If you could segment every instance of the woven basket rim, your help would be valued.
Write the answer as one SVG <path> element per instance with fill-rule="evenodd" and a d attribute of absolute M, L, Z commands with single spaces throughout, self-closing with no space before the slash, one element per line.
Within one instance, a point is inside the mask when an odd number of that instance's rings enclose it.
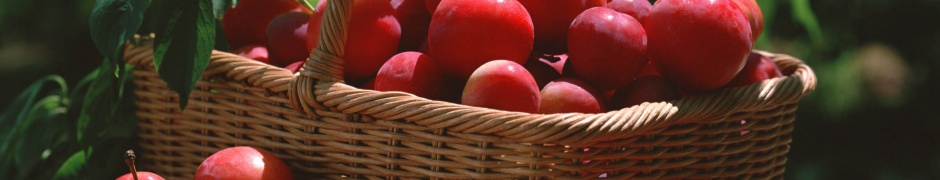
<path fill-rule="evenodd" d="M 599 114 L 551 114 L 547 115 L 510 112 L 427 100 L 405 93 L 381 93 L 361 90 L 342 84 L 345 60 L 340 57 L 345 53 L 346 33 L 352 5 L 351 1 L 327 1 L 317 44 L 298 75 L 292 79 L 288 94 L 295 109 L 314 116 L 319 112 L 370 115 L 380 119 L 401 119 L 429 127 L 442 128 L 467 133 L 494 134 L 511 139 L 530 140 L 541 143 L 590 143 L 613 138 L 621 138 L 657 127 L 667 123 L 682 123 L 693 120 L 715 118 L 738 110 L 794 103 L 815 89 L 815 76 L 810 68 L 796 58 L 758 51 L 771 57 L 784 71 L 793 72 L 789 77 L 772 79 L 746 87 L 725 89 L 666 103 L 649 103 Z M 402 109 L 402 105 L 414 109 Z"/>
<path fill-rule="evenodd" d="M 342 82 L 343 51 L 345 22 L 351 1 L 329 1 L 326 15 L 319 43 L 299 73 L 220 51 L 213 51 L 192 98 L 189 112 L 176 111 L 177 95 L 163 83 L 153 65 L 153 35 L 141 37 L 125 46 L 124 61 L 135 66 L 135 83 L 142 86 L 134 92 L 142 94 L 138 101 L 142 140 L 142 146 L 154 149 L 144 152 L 162 159 L 153 161 L 155 166 L 166 166 L 164 170 L 188 177 L 203 158 L 225 146 L 246 145 L 275 149 L 279 156 L 297 161 L 291 165 L 309 173 L 352 174 L 352 178 L 377 176 L 424 177 L 467 177 L 484 178 L 553 176 L 565 173 L 571 177 L 591 178 L 607 172 L 624 172 L 608 178 L 693 178 L 738 177 L 761 178 L 782 176 L 798 101 L 815 90 L 816 77 L 811 68 L 795 57 L 758 50 L 751 51 L 770 57 L 786 75 L 746 86 L 722 89 L 666 102 L 650 102 L 597 114 L 570 113 L 538 114 L 505 111 L 431 100 L 402 92 L 385 92 L 356 88 Z M 500 159 L 494 157 L 505 154 L 516 154 L 512 158 Z M 503 161 L 501 165 L 488 164 L 489 160 Z M 314 162 L 326 165 L 324 169 L 309 164 Z M 627 164 L 603 164 L 617 161 Z M 592 159 L 588 165 L 583 159 Z"/>
<path fill-rule="evenodd" d="M 783 71 L 793 73 L 746 86 L 725 89 L 666 102 L 648 102 L 630 107 L 594 114 L 572 113 L 548 114 L 536 114 L 505 111 L 432 100 L 401 92 L 383 92 L 357 88 L 336 81 L 317 81 L 309 85 L 312 89 L 310 99 L 299 99 L 288 94 L 290 101 L 285 103 L 295 106 L 306 106 L 312 104 L 319 107 L 306 107 L 306 114 L 316 116 L 321 113 L 335 113 L 368 115 L 380 119 L 401 119 L 431 128 L 445 128 L 455 132 L 490 134 L 520 142 L 574 144 L 592 143 L 612 139 L 627 138 L 635 134 L 662 127 L 666 124 L 688 123 L 698 120 L 723 116 L 732 112 L 774 105 L 794 103 L 815 89 L 816 77 L 812 70 L 800 60 L 787 55 L 755 50 L 754 52 L 771 57 Z M 213 51 L 212 58 L 203 75 L 204 78 L 222 75 L 232 80 L 263 88 L 273 95 L 286 93 L 299 84 L 295 81 L 303 75 L 299 73 L 292 74 L 288 70 L 220 51 Z M 137 37 L 139 44 L 126 46 L 125 60 L 128 64 L 152 66 L 153 36 Z"/>
<path fill-rule="evenodd" d="M 723 89 L 666 102 L 647 102 L 622 109 L 593 114 L 573 113 L 541 114 L 508 111 L 430 100 L 403 92 L 383 92 L 359 89 L 341 82 L 325 81 L 316 82 L 314 90 L 315 99 L 324 106 L 345 114 L 360 114 L 373 116 L 377 119 L 401 119 L 434 128 L 445 128 L 451 131 L 466 133 L 494 134 L 507 138 L 516 139 L 521 142 L 572 144 L 590 144 L 607 140 L 625 138 L 671 124 L 688 123 L 704 119 L 711 119 L 724 116 L 734 112 L 757 109 L 793 103 L 815 90 L 815 76 L 810 68 L 801 61 L 790 56 L 759 51 L 754 51 L 774 58 L 776 63 L 785 71 L 793 73 L 746 86 Z M 453 115 L 435 115 L 439 118 L 426 118 L 436 110 L 443 111 L 452 110 L 460 112 L 470 111 Z M 411 110 L 414 114 L 402 112 L 389 112 L 402 105 L 421 109 Z"/>

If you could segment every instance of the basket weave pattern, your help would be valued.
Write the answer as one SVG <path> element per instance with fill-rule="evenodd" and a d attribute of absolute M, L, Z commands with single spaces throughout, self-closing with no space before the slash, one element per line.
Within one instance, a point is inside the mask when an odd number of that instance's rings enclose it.
<path fill-rule="evenodd" d="M 300 74 L 292 74 L 286 70 L 223 52 L 213 52 L 211 61 L 191 96 L 186 111 L 178 111 L 178 96 L 163 83 L 152 64 L 152 41 L 146 37 L 125 49 L 125 61 L 136 66 L 134 70 L 142 152 L 143 168 L 171 178 L 192 178 L 200 162 L 214 152 L 231 146 L 253 146 L 268 149 L 293 167 L 295 172 L 314 176 L 296 175 L 303 178 L 412 179 L 589 179 L 600 177 L 623 179 L 702 179 L 723 178 L 746 179 L 781 179 L 783 174 L 798 100 L 813 91 L 816 80 L 812 70 L 801 61 L 787 55 L 758 52 L 771 57 L 788 76 L 771 79 L 745 87 L 727 89 L 669 102 L 649 103 L 600 114 L 534 114 L 501 111 L 430 100 L 399 92 L 381 92 L 357 89 L 342 83 L 342 45 L 345 38 L 345 19 L 348 15 L 349 1 L 329 1 L 320 43 Z"/>

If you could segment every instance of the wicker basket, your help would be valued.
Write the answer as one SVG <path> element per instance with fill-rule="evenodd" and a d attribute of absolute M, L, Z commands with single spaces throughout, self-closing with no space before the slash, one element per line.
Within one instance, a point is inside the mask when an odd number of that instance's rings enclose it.
<path fill-rule="evenodd" d="M 342 83 L 343 60 L 335 57 L 342 53 L 350 1 L 329 1 L 318 50 L 311 55 L 301 73 L 293 74 L 286 70 L 218 51 L 213 52 L 211 61 L 191 96 L 186 111 L 178 111 L 178 96 L 163 83 L 152 65 L 152 39 L 142 37 L 139 44 L 126 46 L 125 61 L 136 66 L 134 70 L 140 131 L 142 169 L 153 171 L 172 179 L 191 178 L 202 160 L 216 151 L 237 145 L 263 147 L 286 161 L 299 178 L 411 179 L 591 179 L 601 177 L 620 179 L 781 179 L 784 171 L 798 101 L 815 89 L 816 80 L 813 71 L 801 61 L 790 56 L 757 51 L 772 58 L 787 75 L 744 87 L 728 89 L 669 102 L 649 103 L 600 114 L 535 114 L 501 111 L 424 99 L 407 93 L 360 90 Z"/>

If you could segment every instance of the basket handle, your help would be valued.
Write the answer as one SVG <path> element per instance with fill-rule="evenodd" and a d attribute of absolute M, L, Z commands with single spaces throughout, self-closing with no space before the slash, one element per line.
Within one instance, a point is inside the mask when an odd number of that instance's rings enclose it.
<path fill-rule="evenodd" d="M 324 11 L 324 15 L 320 27 L 321 29 L 316 47 L 312 51 L 298 75 L 291 79 L 288 95 L 292 102 L 293 108 L 299 112 L 305 112 L 308 114 L 315 114 L 314 110 L 309 106 L 320 107 L 319 103 L 313 101 L 314 97 L 313 90 L 317 80 L 333 82 L 343 82 L 343 69 L 345 61 L 342 57 L 345 52 L 344 46 L 346 41 L 348 22 L 354 0 L 333 0 L 327 2 Z"/>

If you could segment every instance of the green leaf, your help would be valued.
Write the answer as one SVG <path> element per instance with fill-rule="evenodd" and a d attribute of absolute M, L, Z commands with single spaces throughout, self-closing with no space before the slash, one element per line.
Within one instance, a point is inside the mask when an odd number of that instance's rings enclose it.
<path fill-rule="evenodd" d="M 144 13 L 149 5 L 149 0 L 97 0 L 90 19 L 90 30 L 92 39 L 98 48 L 101 54 L 108 58 L 111 63 L 116 65 L 122 64 L 123 46 L 127 39 L 131 39 L 141 25 Z"/>
<path fill-rule="evenodd" d="M 31 122 L 16 128 L 20 137 L 15 137 L 15 141 L 13 148 L 14 159 L 21 174 L 17 177 L 20 179 L 27 179 L 28 172 L 41 171 L 43 167 L 36 167 L 46 159 L 43 154 L 45 150 L 50 149 L 58 145 L 54 143 L 60 136 L 67 133 L 69 127 L 60 125 L 66 120 L 65 115 L 66 110 L 63 97 L 59 95 L 50 95 L 41 100 L 31 108 L 30 115 L 26 119 Z"/>
<path fill-rule="evenodd" d="M 212 0 L 213 8 L 213 12 L 215 16 L 215 33 L 216 37 L 214 47 L 214 49 L 222 51 L 231 52 L 228 41 L 227 41 L 221 21 L 226 10 L 234 6 L 234 0 Z"/>
<path fill-rule="evenodd" d="M 64 80 L 58 76 L 48 76 L 39 80 L 22 92 L 7 111 L 0 115 L 0 120 L 4 125 L 0 127 L 0 169 L 0 179 L 52 179 L 54 174 L 60 177 L 68 177 L 66 172 L 74 172 L 70 179 L 108 179 L 116 177 L 120 170 L 124 170 L 121 152 L 136 146 L 137 117 L 135 115 L 134 97 L 132 93 L 120 93 L 133 91 L 133 76 L 129 70 L 130 66 L 115 67 L 112 63 L 103 63 L 99 68 L 81 80 L 70 95 Z M 81 156 L 72 155 L 91 147 L 98 149 L 94 154 L 90 151 L 80 152 Z M 119 70 L 124 69 L 121 80 L 111 73 Z M 50 91 L 49 95 L 39 96 L 45 91 Z M 84 137 L 80 142 L 78 136 Z M 58 86 L 47 86 L 53 84 Z"/>
<path fill-rule="evenodd" d="M 119 139 L 133 139 L 137 132 L 137 125 L 138 117 L 135 112 L 137 108 L 135 104 L 136 98 L 133 93 L 122 93 L 115 103 L 116 104 L 112 113 L 112 118 L 106 123 L 106 131 L 100 133 L 102 138 Z M 120 91 L 125 92 L 132 92 L 135 87 L 133 83 L 133 74 L 128 73 L 120 80 L 122 83 Z M 131 69 L 128 65 L 126 68 Z"/>
<path fill-rule="evenodd" d="M 78 118 L 76 126 L 77 140 L 82 144 L 90 144 L 95 142 L 97 133 L 103 131 L 105 126 L 111 118 L 114 111 L 118 106 L 114 103 L 119 96 L 117 91 L 119 84 L 117 77 L 107 72 L 114 72 L 117 68 L 114 64 L 106 63 L 101 65 L 97 71 L 95 79 L 91 82 L 85 95 L 80 109 L 81 113 Z"/>
<path fill-rule="evenodd" d="M 222 51 L 231 52 L 231 49 L 228 42 L 220 19 L 219 21 L 218 19 L 214 22 L 216 22 L 215 30 L 216 36 L 215 42 L 214 49 Z"/>
<path fill-rule="evenodd" d="M 87 156 L 93 152 L 93 148 L 89 147 L 87 150 L 83 150 L 75 153 L 70 156 L 61 167 L 58 168 L 53 179 L 77 179 L 80 171 L 85 167 L 86 162 L 89 158 Z"/>
<path fill-rule="evenodd" d="M 157 6 L 158 3 L 151 3 L 148 8 L 144 14 L 142 19 L 142 23 L 140 27 L 136 33 L 142 35 L 148 35 L 148 36 L 154 32 L 155 21 L 157 16 L 162 13 Z"/>
<path fill-rule="evenodd" d="M 795 20 L 799 22 L 806 30 L 814 46 L 818 47 L 823 46 L 824 40 L 823 34 L 819 24 L 815 15 L 808 0 L 791 0 L 791 2 L 793 9 L 792 13 Z"/>
<path fill-rule="evenodd" d="M 21 93 L 17 97 L 11 104 L 11 106 L 2 114 L 0 114 L 0 133 L 0 140 L 4 140 L 0 144 L 0 154 L 4 154 L 14 140 L 14 135 L 17 131 L 13 128 L 24 126 L 23 124 L 28 124 L 32 122 L 25 122 L 31 111 L 30 107 L 33 107 L 36 102 L 36 98 L 43 88 L 46 83 L 54 83 L 59 86 L 55 89 L 60 89 L 62 94 L 67 93 L 67 86 L 64 79 L 60 76 L 55 75 L 51 75 L 40 79 L 35 82 L 28 87 Z"/>
<path fill-rule="evenodd" d="M 135 97 L 133 93 L 120 93 L 133 91 L 133 74 L 129 71 L 132 67 L 128 65 L 116 67 L 109 63 L 102 65 L 83 79 L 78 83 L 72 96 L 76 101 L 70 107 L 70 119 L 75 118 L 77 122 L 68 128 L 75 137 L 60 137 L 69 143 L 69 147 L 53 149 L 51 158 L 65 159 L 62 154 L 73 154 L 66 161 L 59 160 L 43 164 L 47 168 L 56 172 L 40 172 L 40 174 L 54 174 L 56 179 L 108 179 L 116 177 L 121 172 L 126 172 L 121 155 L 122 151 L 136 146 L 136 121 L 134 101 Z M 120 79 L 111 73 L 123 67 L 125 72 Z M 79 115 L 72 115 L 76 111 L 80 111 Z M 89 151 L 79 151 L 87 148 Z"/>
<path fill-rule="evenodd" d="M 129 171 L 123 160 L 123 152 L 134 147 L 128 143 L 134 142 L 127 139 L 106 139 L 103 143 L 97 144 L 81 151 L 72 154 L 62 165 L 58 167 L 54 173 L 54 179 L 113 179 Z"/>
<path fill-rule="evenodd" d="M 123 159 L 124 152 L 129 149 L 133 149 L 136 145 L 136 141 L 131 138 L 122 138 L 118 139 L 112 138 L 104 139 L 99 143 L 92 146 L 95 151 L 90 152 L 87 160 L 84 165 L 86 167 L 81 169 L 78 174 L 80 178 L 77 179 L 112 179 L 129 172 L 129 170 Z M 138 158 L 147 158 L 142 156 L 138 156 Z"/>
<path fill-rule="evenodd" d="M 212 11 L 212 4 L 210 0 L 198 0 L 194 3 L 188 0 L 165 0 L 156 2 L 163 12 L 157 18 L 155 28 L 156 36 L 154 54 L 154 63 L 159 74 L 169 87 L 177 92 L 179 96 L 180 110 L 185 109 L 189 95 L 207 65 L 215 42 L 215 23 Z"/>
<path fill-rule="evenodd" d="M 35 102 L 38 95 L 41 91 L 46 83 L 54 83 L 59 86 L 55 89 L 60 89 L 65 94 L 68 90 L 65 80 L 61 76 L 55 75 L 49 75 L 38 80 L 29 86 L 10 103 L 12 105 L 2 114 L 0 114 L 0 128 L 1 132 L 10 132 L 9 129 L 15 124 L 24 118 L 28 113 L 27 108 L 31 106 Z"/>
<path fill-rule="evenodd" d="M 89 93 L 88 92 L 96 81 L 101 78 L 107 78 L 98 76 L 108 76 L 106 75 L 99 75 L 106 64 L 102 64 L 99 68 L 95 69 L 79 81 L 75 86 L 70 96 L 70 101 L 68 108 L 67 117 L 69 120 L 68 125 L 71 127 L 67 141 L 75 142 L 76 147 L 82 144 L 79 137 L 84 133 L 83 128 L 77 128 L 84 123 L 86 127 L 89 119 L 82 121 L 80 116 L 88 114 L 84 110 L 84 104 L 89 102 L 85 100 Z M 93 99 L 92 101 L 98 102 L 103 101 Z M 110 62 L 106 65 L 110 66 Z"/>
<path fill-rule="evenodd" d="M 131 66 L 127 65 L 116 67 L 110 64 L 102 64 L 99 68 L 81 80 L 76 87 L 76 93 L 72 95 L 81 100 L 68 108 L 80 109 L 81 113 L 77 115 L 78 121 L 72 128 L 77 136 L 78 142 L 72 141 L 77 148 L 72 151 L 53 151 L 53 153 L 71 153 L 75 150 L 86 149 L 90 150 L 75 154 L 63 163 L 50 164 L 48 168 L 56 168 L 55 179 L 108 179 L 116 177 L 122 172 L 126 173 L 121 154 L 123 150 L 130 149 L 136 146 L 137 117 L 135 116 L 134 95 L 132 91 L 134 87 L 132 82 Z M 112 73 L 118 69 L 125 69 L 122 78 L 118 78 Z"/>
<path fill-rule="evenodd" d="M 126 65 L 119 68 L 109 64 L 103 64 L 96 72 L 87 89 L 78 89 L 86 92 L 80 107 L 81 112 L 78 116 L 77 122 L 75 126 L 76 135 L 76 140 L 85 145 L 93 144 L 109 133 L 118 131 L 128 131 L 130 127 L 137 128 L 131 124 L 136 123 L 136 118 L 133 114 L 134 107 L 132 103 L 126 103 L 133 100 L 133 93 L 120 93 L 123 92 L 131 92 L 132 86 L 126 85 L 131 83 L 126 83 L 132 80 L 132 74 L 128 70 L 132 67 Z M 113 72 L 117 69 L 124 69 L 125 73 L 120 80 L 112 74 L 107 72 Z M 115 124 L 125 124 L 124 128 L 108 128 Z"/>
<path fill-rule="evenodd" d="M 864 81 L 860 75 L 860 65 L 858 56 L 859 54 L 857 49 L 844 49 L 833 63 L 814 67 L 814 69 L 819 69 L 817 77 L 821 87 L 827 87 L 829 88 L 820 89 L 819 94 L 822 101 L 824 112 L 828 113 L 832 120 L 842 120 L 844 116 L 853 110 L 861 107 L 866 99 L 863 93 L 864 87 Z"/>
<path fill-rule="evenodd" d="M 773 27 L 775 17 L 778 5 L 777 4 L 778 0 L 757 0 L 759 7 L 762 12 L 764 28 L 763 27 L 763 32 L 758 39 L 755 45 L 755 49 L 761 49 L 766 50 L 771 47 L 771 43 L 769 37 L 774 34 Z"/>
<path fill-rule="evenodd" d="M 213 12 L 214 15 L 216 19 L 221 19 L 226 11 L 227 10 L 232 7 L 233 7 L 233 1 L 231 0 L 212 0 Z"/>
<path fill-rule="evenodd" d="M 38 80 L 24 90 L 12 103 L 9 109 L 0 114 L 0 147 L 0 174 L 7 178 L 18 177 L 22 179 L 44 158 L 37 153 L 49 147 L 59 145 L 53 142 L 54 136 L 61 131 L 55 129 L 62 129 L 66 127 L 54 122 L 65 120 L 65 104 L 68 100 L 62 97 L 68 92 L 64 79 L 60 76 L 50 75 Z M 37 100 L 43 89 L 58 89 L 58 91 L 54 90 L 49 95 Z M 47 87 L 48 82 L 57 85 L 51 88 Z"/>
<path fill-rule="evenodd" d="M 56 169 L 54 179 L 112 179 L 129 172 L 128 168 L 124 162 L 123 157 L 124 151 L 135 148 L 136 142 L 131 139 L 115 139 L 105 139 L 100 143 L 90 146 L 84 151 L 80 151 L 73 154 L 60 166 Z M 144 158 L 139 156 L 137 158 Z"/>

